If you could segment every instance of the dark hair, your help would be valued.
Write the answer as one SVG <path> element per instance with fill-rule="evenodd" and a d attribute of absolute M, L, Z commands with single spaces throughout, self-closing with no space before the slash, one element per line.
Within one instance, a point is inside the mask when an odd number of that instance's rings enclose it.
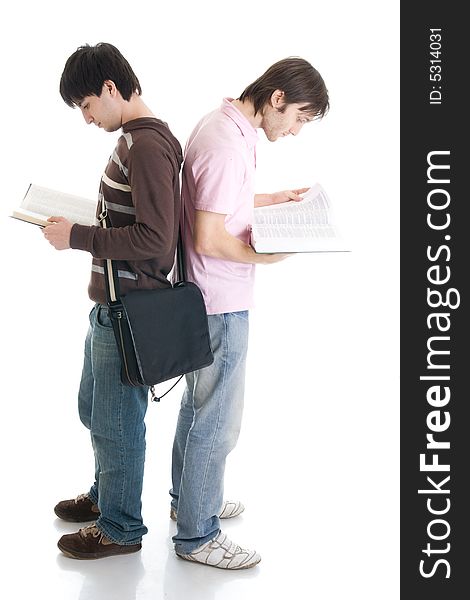
<path fill-rule="evenodd" d="M 312 65 L 305 60 L 297 57 L 289 57 L 274 64 L 261 76 L 244 90 L 238 100 L 242 101 L 249 100 L 254 104 L 255 115 L 259 112 L 263 113 L 263 108 L 269 101 L 274 91 L 279 89 L 285 93 L 285 106 L 279 110 L 283 112 L 288 104 L 298 103 L 307 105 L 300 110 L 310 113 L 316 118 L 324 117 L 329 107 L 328 92 L 320 74 Z"/>
<path fill-rule="evenodd" d="M 116 47 L 108 43 L 100 43 L 94 46 L 85 45 L 78 48 L 67 60 L 60 81 L 60 94 L 67 105 L 73 107 L 81 102 L 84 97 L 91 95 L 101 96 L 103 85 L 106 80 L 110 80 L 114 82 L 124 100 L 129 100 L 134 92 L 141 94 L 141 87 L 138 79 L 127 61 Z"/>

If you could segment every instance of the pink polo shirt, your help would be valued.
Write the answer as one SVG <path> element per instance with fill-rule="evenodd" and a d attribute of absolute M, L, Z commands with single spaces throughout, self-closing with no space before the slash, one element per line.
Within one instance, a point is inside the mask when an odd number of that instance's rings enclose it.
<path fill-rule="evenodd" d="M 253 306 L 254 265 L 241 263 L 198 254 L 194 251 L 193 234 L 195 211 L 200 210 L 225 214 L 225 228 L 232 235 L 249 244 L 254 205 L 255 146 L 258 139 L 257 132 L 239 110 L 232 105 L 230 99 L 224 99 L 221 107 L 203 118 L 195 128 L 186 145 L 182 181 L 182 195 L 184 210 L 184 239 L 186 254 L 187 278 L 199 285 L 204 297 L 208 314 L 215 314 L 247 310 Z"/>

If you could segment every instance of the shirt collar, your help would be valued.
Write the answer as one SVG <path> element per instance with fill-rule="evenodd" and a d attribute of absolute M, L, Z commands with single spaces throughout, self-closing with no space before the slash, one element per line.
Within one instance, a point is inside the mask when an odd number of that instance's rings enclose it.
<path fill-rule="evenodd" d="M 247 119 L 232 103 L 233 98 L 224 98 L 221 107 L 221 111 L 226 115 L 233 120 L 240 130 L 247 143 L 248 147 L 252 148 L 255 147 L 258 140 L 258 135 L 256 130 Z"/>

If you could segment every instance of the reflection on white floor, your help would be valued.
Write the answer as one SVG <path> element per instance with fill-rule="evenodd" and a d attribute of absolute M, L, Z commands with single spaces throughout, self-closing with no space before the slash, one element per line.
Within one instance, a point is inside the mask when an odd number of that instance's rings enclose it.
<path fill-rule="evenodd" d="M 237 597 L 244 597 L 242 585 L 259 576 L 255 571 L 246 571 L 238 573 L 227 573 L 194 565 L 188 565 L 177 559 L 164 535 L 159 535 L 147 540 L 143 551 L 138 554 L 94 561 L 74 561 L 57 555 L 56 566 L 67 579 L 61 597 L 75 597 L 81 600 L 131 600 L 145 598 L 157 598 L 180 599 L 190 598 L 211 600 L 217 598 L 229 597 L 237 589 Z M 70 591 L 69 574 L 75 579 L 78 574 L 80 581 L 73 584 L 75 596 Z M 226 585 L 233 591 L 228 591 L 228 596 L 224 596 Z M 175 527 L 170 525 L 168 533 L 172 534 Z"/>

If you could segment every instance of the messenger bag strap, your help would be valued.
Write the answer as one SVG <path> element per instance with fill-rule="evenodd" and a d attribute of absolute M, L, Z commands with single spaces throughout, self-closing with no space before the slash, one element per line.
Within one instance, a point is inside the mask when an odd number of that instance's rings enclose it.
<path fill-rule="evenodd" d="M 177 266 L 177 281 L 182 282 L 186 281 L 186 277 L 185 258 L 183 245 L 182 240 L 182 227 L 180 223 L 178 232 L 178 236 L 176 256 L 177 260 L 176 264 Z"/>
<path fill-rule="evenodd" d="M 185 207 L 183 201 L 181 206 L 179 226 L 178 229 L 178 237 L 176 255 L 176 282 L 186 282 L 186 266 L 184 249 L 183 242 L 183 236 L 185 216 Z"/>
<path fill-rule="evenodd" d="M 104 269 L 105 283 L 108 303 L 115 303 L 120 299 L 120 295 L 118 275 L 117 271 L 111 259 L 106 259 L 104 265 Z M 100 212 L 98 216 L 98 220 L 103 229 L 107 229 L 107 223 L 106 221 L 108 217 L 107 209 L 105 203 L 103 194 L 101 192 L 101 199 Z"/>

